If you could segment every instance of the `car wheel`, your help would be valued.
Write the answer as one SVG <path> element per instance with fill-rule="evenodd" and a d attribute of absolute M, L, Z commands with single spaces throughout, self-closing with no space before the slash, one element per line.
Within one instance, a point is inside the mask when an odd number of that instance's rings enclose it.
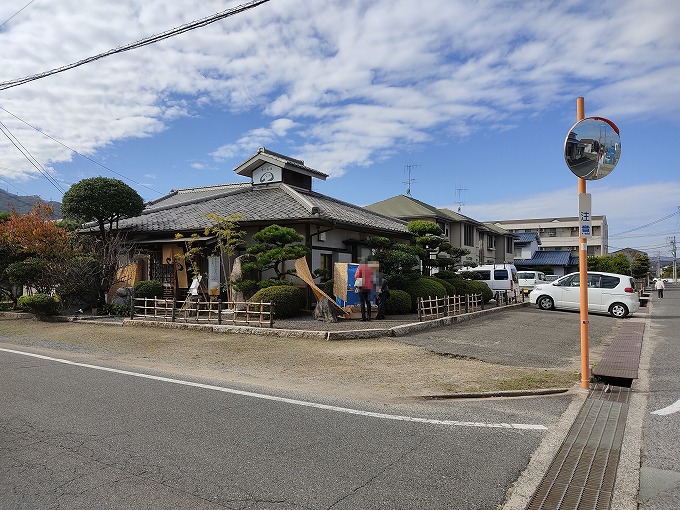
<path fill-rule="evenodd" d="M 613 316 L 617 318 L 623 318 L 628 315 L 629 311 L 626 305 L 621 303 L 613 303 L 609 309 L 609 313 Z"/>
<path fill-rule="evenodd" d="M 554 307 L 554 302 L 552 298 L 548 296 L 542 296 L 537 299 L 537 303 L 539 307 L 540 308 L 544 310 L 552 310 Z"/>

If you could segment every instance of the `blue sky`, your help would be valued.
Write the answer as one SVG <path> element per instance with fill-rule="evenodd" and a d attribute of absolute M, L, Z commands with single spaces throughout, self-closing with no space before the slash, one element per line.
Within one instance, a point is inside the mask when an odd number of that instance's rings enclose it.
<path fill-rule="evenodd" d="M 577 215 L 577 179 L 564 164 L 563 143 L 576 118 L 576 97 L 585 96 L 586 115 L 608 117 L 621 128 L 621 162 L 607 178 L 588 182 L 594 212 L 608 217 L 611 251 L 628 246 L 664 256 L 670 255 L 669 237 L 680 236 L 680 179 L 674 151 L 680 128 L 680 5 L 674 0 L 531 1 L 381 0 L 272 0 L 245 12 L 143 48 L 111 56 L 64 72 L 1 91 L 2 82 L 54 69 L 234 7 L 244 2 L 210 1 L 110 0 L 5 0 L 0 8 L 0 122 L 41 166 L 37 169 L 0 133 L 0 186 L 11 192 L 58 200 L 69 186 L 83 178 L 101 175 L 123 179 L 149 201 L 173 189 L 242 180 L 232 170 L 261 146 L 299 159 L 331 176 L 325 182 L 315 182 L 315 190 L 363 206 L 410 190 L 413 197 L 439 207 L 450 207 L 481 221 Z M 85 159 L 21 122 L 17 117 L 103 166 Z M 59 185 L 52 185 L 40 172 L 47 172 Z"/>

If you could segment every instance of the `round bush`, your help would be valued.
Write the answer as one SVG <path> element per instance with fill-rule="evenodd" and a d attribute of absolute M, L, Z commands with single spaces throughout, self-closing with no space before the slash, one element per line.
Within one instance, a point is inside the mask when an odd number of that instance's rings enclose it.
<path fill-rule="evenodd" d="M 58 302 L 51 296 L 44 294 L 36 294 L 31 296 L 20 296 L 18 300 L 18 307 L 23 310 L 40 315 L 50 316 L 58 314 Z"/>
<path fill-rule="evenodd" d="M 411 309 L 411 297 L 408 292 L 396 289 L 398 290 L 390 290 L 390 296 L 386 302 L 386 315 L 402 315 L 410 313 Z"/>
<path fill-rule="evenodd" d="M 440 279 L 445 280 L 450 280 L 454 279 L 458 276 L 456 272 L 451 270 L 439 270 L 434 276 Z"/>
<path fill-rule="evenodd" d="M 134 287 L 134 296 L 142 298 L 160 298 L 163 294 L 163 286 L 162 282 L 155 280 L 149 280 L 147 281 L 141 281 L 136 283 Z"/>
<path fill-rule="evenodd" d="M 456 288 L 454 284 L 453 284 L 451 280 L 447 280 L 441 279 L 439 281 L 445 288 L 448 296 L 452 296 L 456 295 Z"/>
<path fill-rule="evenodd" d="M 275 312 L 274 317 L 277 319 L 283 319 L 298 316 L 306 304 L 306 296 L 304 290 L 292 285 L 281 285 L 264 288 L 256 292 L 251 299 L 252 302 L 269 302 L 273 303 Z"/>
<path fill-rule="evenodd" d="M 334 280 L 330 279 L 323 283 L 322 288 L 327 295 L 333 298 L 335 297 L 334 294 Z"/>
<path fill-rule="evenodd" d="M 420 277 L 409 286 L 407 290 L 411 298 L 411 311 L 415 312 L 417 309 L 417 305 L 419 298 L 436 297 L 444 297 L 447 293 L 445 287 L 438 279 L 430 277 Z"/>
<path fill-rule="evenodd" d="M 493 298 L 493 293 L 489 287 L 484 282 L 472 280 L 464 280 L 462 279 L 455 282 L 456 287 L 459 295 L 474 294 L 482 294 L 482 299 L 484 303 L 488 303 Z"/>

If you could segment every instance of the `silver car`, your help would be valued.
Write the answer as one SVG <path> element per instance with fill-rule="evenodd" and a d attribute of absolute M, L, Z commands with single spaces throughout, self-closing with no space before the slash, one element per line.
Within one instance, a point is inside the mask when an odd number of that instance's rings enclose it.
<path fill-rule="evenodd" d="M 639 309 L 639 294 L 635 286 L 635 282 L 630 276 L 612 273 L 589 271 L 587 275 L 588 289 L 588 312 L 603 313 L 608 313 L 617 318 L 622 318 L 634 313 Z M 580 277 L 579 273 L 570 273 L 551 283 L 539 284 L 529 294 L 530 302 L 545 310 L 556 309 L 565 309 L 580 310 Z"/>

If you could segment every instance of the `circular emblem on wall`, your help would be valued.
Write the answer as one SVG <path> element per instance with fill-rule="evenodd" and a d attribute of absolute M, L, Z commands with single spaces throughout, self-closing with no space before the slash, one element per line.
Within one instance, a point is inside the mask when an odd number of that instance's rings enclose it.
<path fill-rule="evenodd" d="M 263 183 L 268 182 L 270 182 L 274 180 L 274 176 L 272 172 L 268 171 L 265 171 L 260 177 L 259 182 Z"/>

